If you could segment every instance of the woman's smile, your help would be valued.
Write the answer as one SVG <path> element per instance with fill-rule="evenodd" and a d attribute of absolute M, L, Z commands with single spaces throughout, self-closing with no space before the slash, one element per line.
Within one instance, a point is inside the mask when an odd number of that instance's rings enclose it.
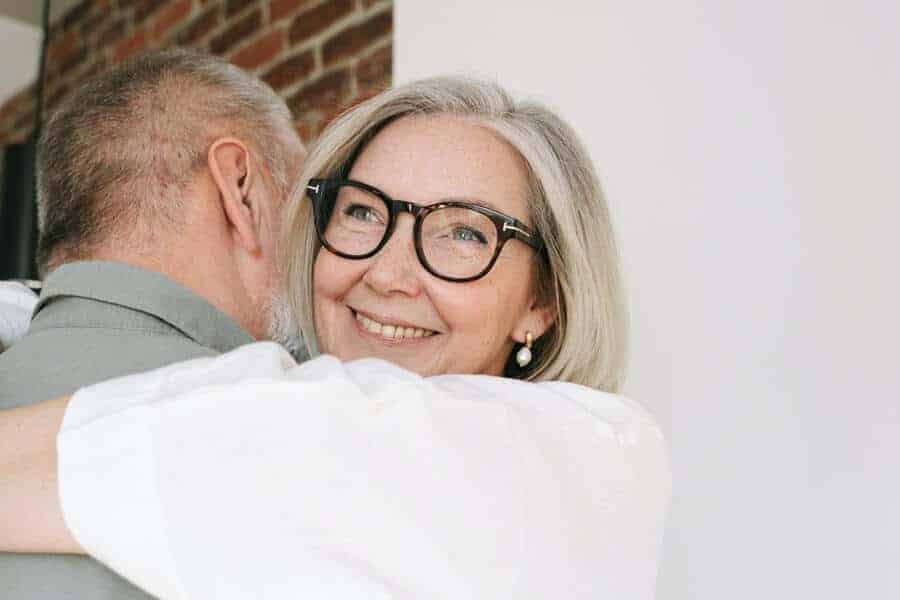
<path fill-rule="evenodd" d="M 436 335 L 436 331 L 411 324 L 394 318 L 377 316 L 350 308 L 351 312 L 356 321 L 360 335 L 366 338 L 373 338 L 377 341 L 390 344 L 419 342 Z"/>

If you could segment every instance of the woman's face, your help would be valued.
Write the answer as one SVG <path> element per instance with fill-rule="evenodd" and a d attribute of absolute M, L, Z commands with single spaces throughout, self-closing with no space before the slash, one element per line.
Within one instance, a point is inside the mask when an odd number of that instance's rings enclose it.
<path fill-rule="evenodd" d="M 516 342 L 522 343 L 528 330 L 537 338 L 549 323 L 544 323 L 546 311 L 534 308 L 533 266 L 537 256 L 531 248 L 516 240 L 507 241 L 492 269 L 481 279 L 463 283 L 448 282 L 429 274 L 417 259 L 413 237 L 413 215 L 401 212 L 390 240 L 374 257 L 360 260 L 343 259 L 322 248 L 314 264 L 314 307 L 316 331 L 321 350 L 345 360 L 367 357 L 383 358 L 425 376 L 450 372 L 501 375 Z M 447 116 L 405 117 L 386 127 L 367 145 L 354 164 L 349 178 L 370 184 L 396 199 L 427 205 L 451 199 L 485 204 L 533 227 L 526 202 L 528 190 L 525 166 L 517 153 L 494 134 L 470 122 Z M 402 326 L 403 337 L 396 336 Z"/>

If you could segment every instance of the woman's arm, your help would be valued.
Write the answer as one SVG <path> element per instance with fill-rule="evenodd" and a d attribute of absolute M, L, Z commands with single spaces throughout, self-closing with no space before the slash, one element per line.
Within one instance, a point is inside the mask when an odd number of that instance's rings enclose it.
<path fill-rule="evenodd" d="M 14 409 L 0 410 L 0 552 L 59 554 L 71 553 L 86 554 L 86 550 L 76 539 L 64 519 L 60 492 L 58 436 L 63 423 L 63 418 L 73 396 L 64 397 Z M 115 390 L 123 396 L 123 401 L 87 403 L 94 408 L 81 411 L 97 416 L 106 412 L 116 413 L 126 409 L 134 399 L 143 397 L 146 391 L 141 383 L 146 380 L 155 394 L 166 398 L 164 380 L 172 385 L 169 396 L 207 384 L 237 381 L 248 375 L 275 376 L 294 366 L 294 362 L 284 350 L 273 344 L 262 344 L 263 350 L 245 359 L 244 354 L 226 361 L 222 369 L 208 375 L 205 367 L 222 361 L 199 359 L 166 367 L 146 375 L 135 375 L 118 380 L 128 382 L 121 390 L 113 383 L 101 384 L 101 388 Z M 0 282 L 0 330 L 6 323 L 1 319 L 11 315 L 8 299 L 10 290 L 18 292 L 10 282 Z M 97 466 L 109 466 L 99 461 Z"/>
<path fill-rule="evenodd" d="M 0 411 L 0 440 L 4 441 L 0 449 L 0 537 L 0 552 L 85 553 L 67 528 L 62 513 L 57 481 L 56 438 L 70 397 L 63 397 L 58 399 L 20 408 Z"/>
<path fill-rule="evenodd" d="M 345 364 L 327 356 L 297 366 L 275 345 L 254 344 L 225 355 L 92 386 L 72 397 L 0 414 L 0 440 L 13 442 L 0 449 L 0 514 L 13 517 L 0 528 L 0 550 L 87 553 L 158 598 L 335 597 L 467 597 L 476 589 L 484 597 L 548 598 L 558 596 L 563 581 L 568 599 L 605 596 L 634 599 L 651 597 L 670 484 L 663 440 L 647 414 L 623 399 L 570 384 L 538 384 L 488 377 L 446 376 L 424 379 L 385 362 L 368 360 Z"/>

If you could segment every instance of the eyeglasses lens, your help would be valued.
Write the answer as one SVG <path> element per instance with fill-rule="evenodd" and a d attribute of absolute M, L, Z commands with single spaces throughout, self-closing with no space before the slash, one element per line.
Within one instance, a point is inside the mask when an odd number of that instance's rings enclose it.
<path fill-rule="evenodd" d="M 434 271 L 451 278 L 464 278 L 477 275 L 490 263 L 497 245 L 497 228 L 487 216 L 468 208 L 451 206 L 434 210 L 425 217 L 421 229 L 421 244 L 425 258 Z"/>
<path fill-rule="evenodd" d="M 478 211 L 463 207 L 449 206 L 430 211 L 422 220 L 420 234 L 420 247 L 430 270 L 444 277 L 459 279 L 478 275 L 487 267 L 493 257 L 498 243 L 497 228 L 491 219 Z M 364 256 L 378 247 L 385 235 L 390 222 L 388 207 L 378 196 L 353 186 L 341 186 L 325 194 L 317 215 L 317 226 L 323 238 L 332 249 L 349 256 Z"/>
<path fill-rule="evenodd" d="M 362 256 L 374 250 L 385 235 L 389 222 L 388 208 L 379 197 L 356 187 L 342 186 L 325 194 L 322 210 L 325 222 L 320 224 L 320 231 L 329 245 L 340 252 L 353 256 Z"/>

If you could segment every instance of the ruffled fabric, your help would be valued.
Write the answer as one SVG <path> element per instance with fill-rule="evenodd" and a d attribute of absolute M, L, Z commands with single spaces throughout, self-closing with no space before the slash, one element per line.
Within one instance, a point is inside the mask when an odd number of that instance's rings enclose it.
<path fill-rule="evenodd" d="M 260 342 L 212 359 L 199 359 L 80 390 L 71 401 L 58 439 L 60 495 L 67 524 L 86 551 L 150 593 L 165 599 L 325 598 L 334 599 L 393 598 L 652 599 L 664 518 L 671 491 L 664 439 L 648 413 L 628 399 L 565 383 L 530 383 L 493 377 L 452 375 L 424 378 L 374 358 L 345 364 L 327 355 L 297 366 L 283 348 Z"/>

